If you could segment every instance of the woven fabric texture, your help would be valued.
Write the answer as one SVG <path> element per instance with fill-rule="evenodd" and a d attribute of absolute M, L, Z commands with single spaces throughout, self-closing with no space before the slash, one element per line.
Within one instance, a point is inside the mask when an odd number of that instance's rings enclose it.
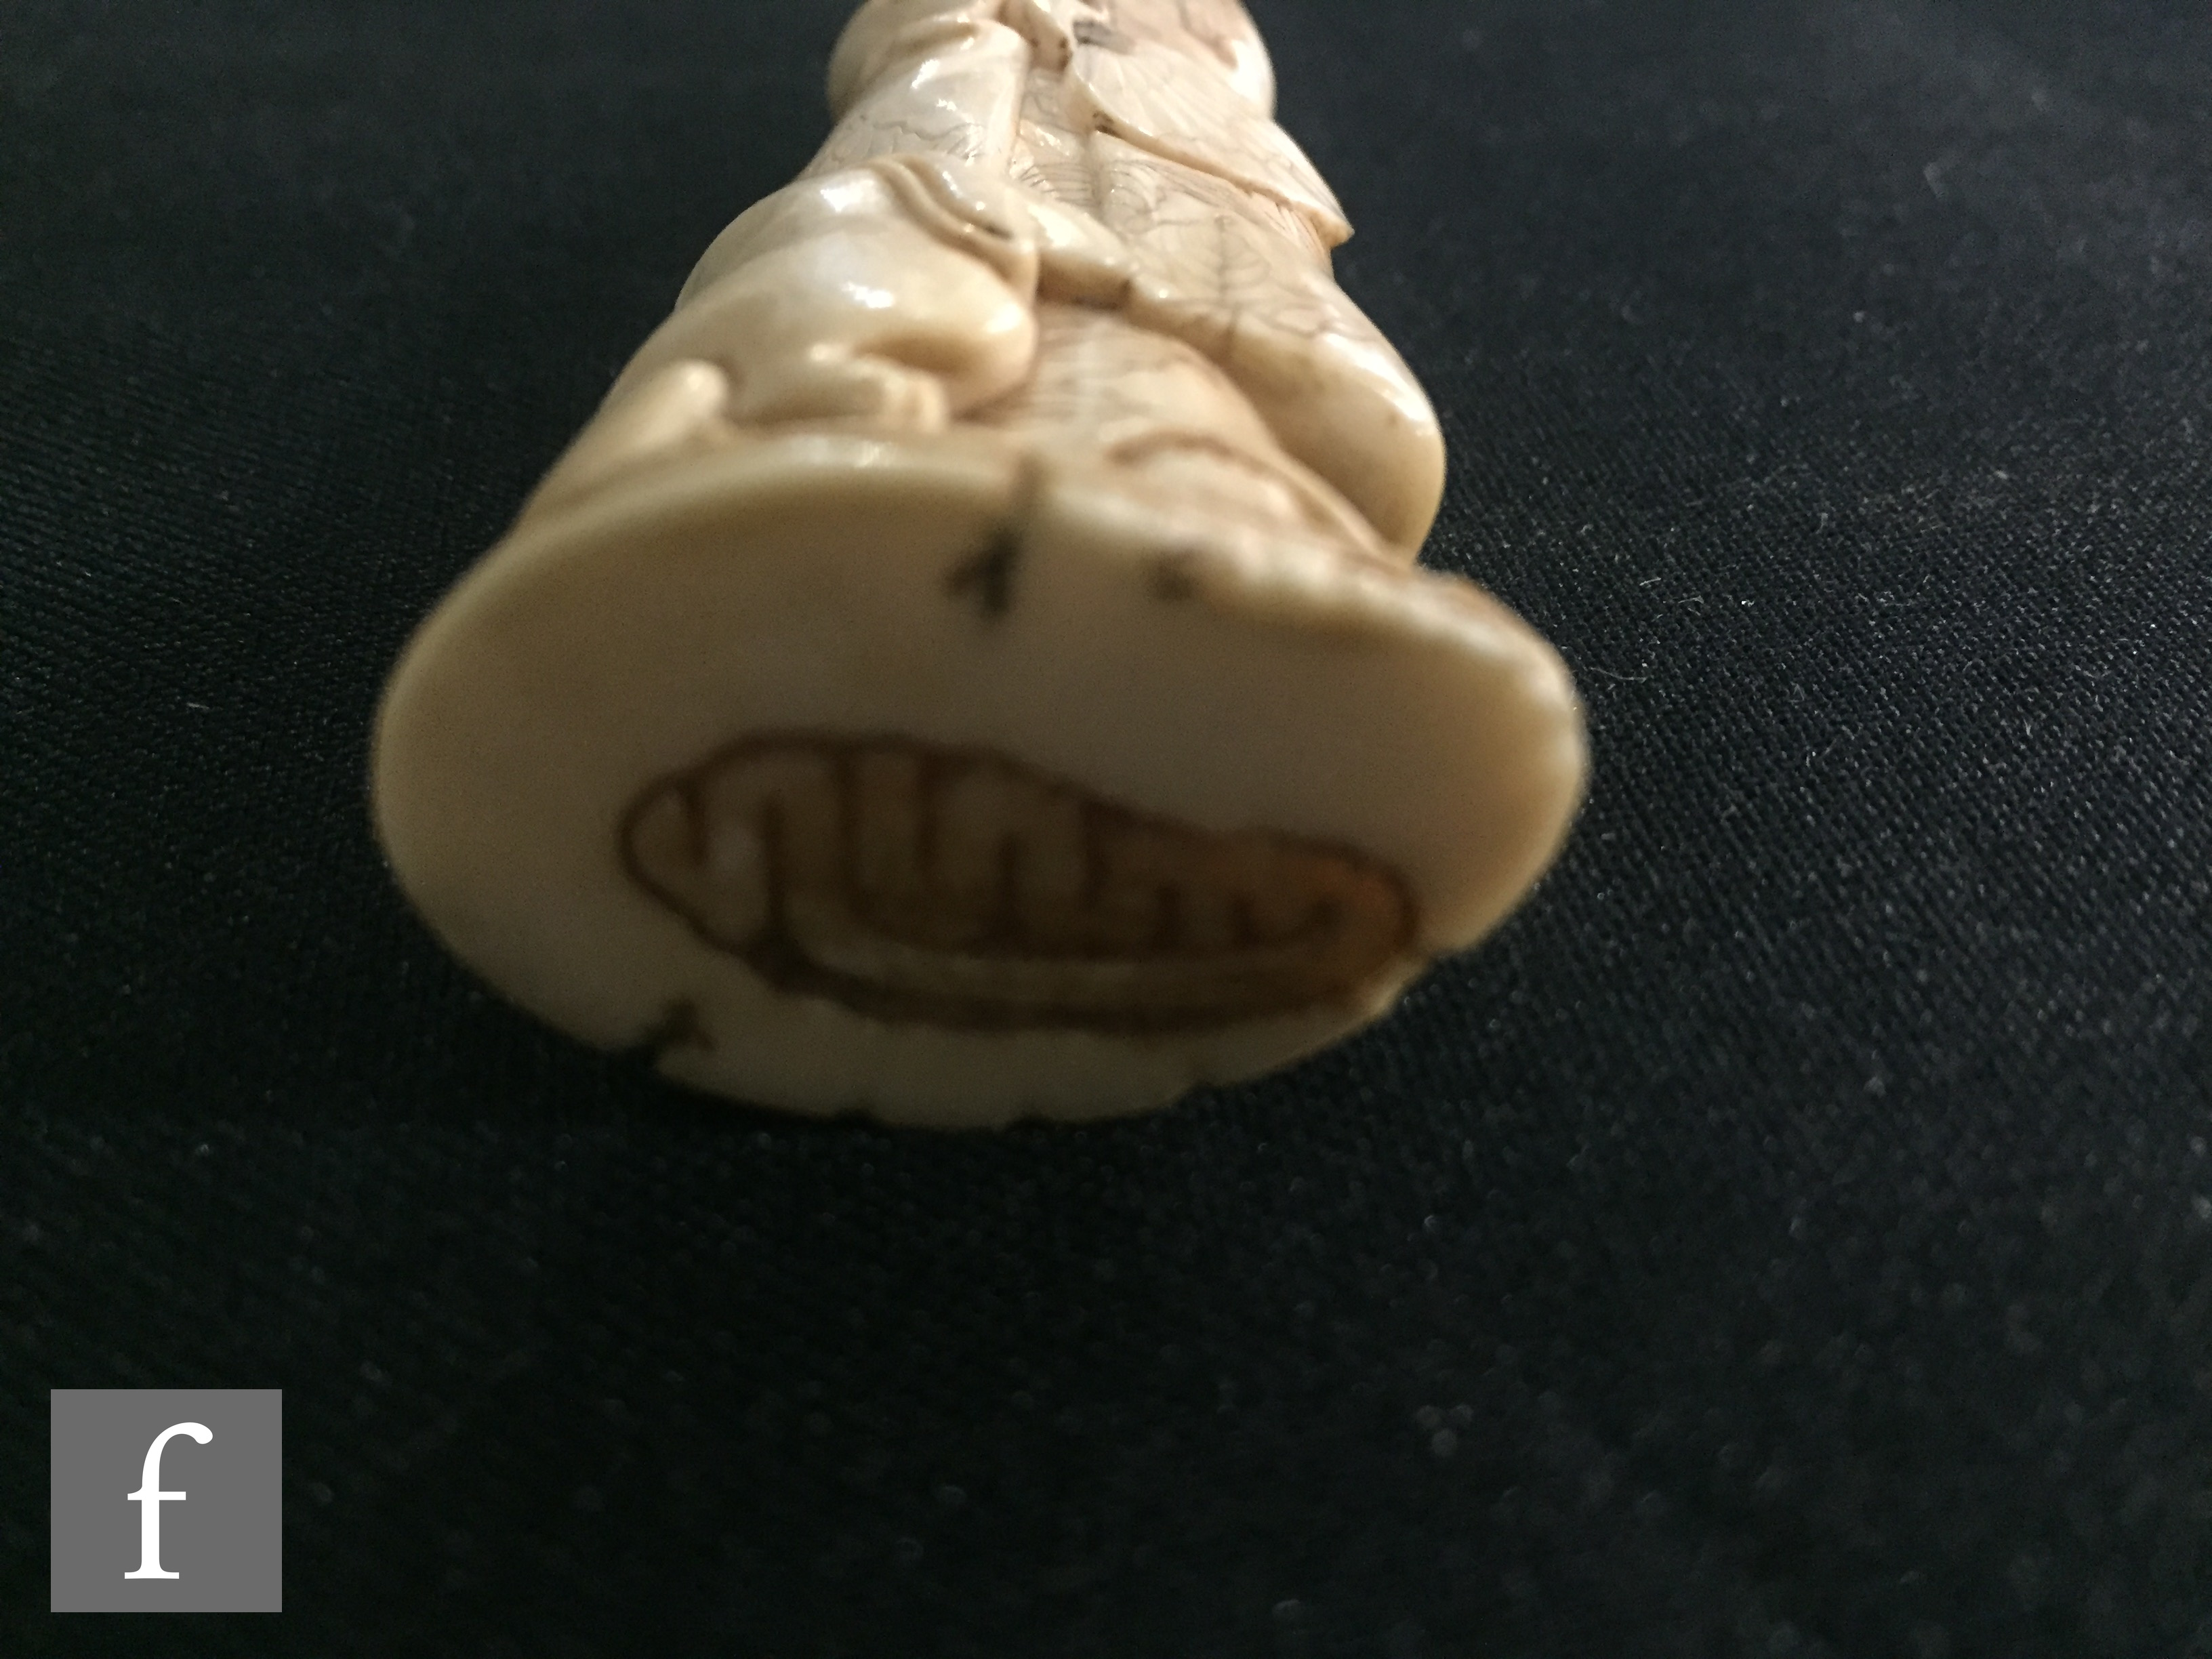
<path fill-rule="evenodd" d="M 805 1125 L 679 1095 L 509 1012 L 444 957 L 388 885 L 366 825 L 365 737 L 380 680 L 412 624 L 503 526 L 724 222 L 793 175 L 827 129 L 819 81 L 842 0 L 9 0 L 0 22 L 0 1650 L 10 1655 L 743 1656 L 767 1659 L 1309 1659 L 2212 1656 L 2212 13 L 2121 0 L 1261 0 L 1285 118 L 1359 224 L 1340 273 L 1433 391 L 1454 455 L 1432 563 L 1479 577 L 1560 644 L 1588 696 L 1595 787 L 1564 862 L 1493 944 L 1433 975 L 1385 1027 L 1289 1074 L 1123 1127 L 957 1139 Z M 88 1386 L 282 1387 L 288 1425 L 286 1613 L 148 1622 L 45 1613 L 46 1390 Z"/>

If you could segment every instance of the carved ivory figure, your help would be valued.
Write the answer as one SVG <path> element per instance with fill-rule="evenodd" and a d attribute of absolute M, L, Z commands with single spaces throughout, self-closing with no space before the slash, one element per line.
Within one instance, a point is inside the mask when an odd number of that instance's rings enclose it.
<path fill-rule="evenodd" d="M 1420 386 L 1331 277 L 1330 251 L 1350 230 L 1328 186 L 1273 120 L 1271 69 L 1239 0 L 869 0 L 848 27 L 830 67 L 836 131 L 805 176 L 729 226 L 514 529 L 426 622 L 394 673 L 375 738 L 375 818 L 399 882 L 448 946 L 518 1003 L 594 1044 L 651 1047 L 667 1076 L 729 1096 L 802 1111 L 950 1126 L 1113 1115 L 1277 1066 L 1376 1018 L 1427 962 L 1491 930 L 1554 857 L 1579 798 L 1586 757 L 1574 690 L 1553 652 L 1481 590 L 1413 567 L 1442 490 L 1441 435 Z"/>

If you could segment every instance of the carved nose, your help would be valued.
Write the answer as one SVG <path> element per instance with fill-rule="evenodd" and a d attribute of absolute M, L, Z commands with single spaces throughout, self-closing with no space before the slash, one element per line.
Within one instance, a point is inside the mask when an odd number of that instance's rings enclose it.
<path fill-rule="evenodd" d="M 624 846 L 632 876 L 714 947 L 741 958 L 785 991 L 827 997 L 874 1017 L 957 1025 L 1165 1031 L 1229 1024 L 1346 998 L 1411 946 L 1416 917 L 1402 884 L 1389 871 L 1353 852 L 1261 830 L 1216 834 L 1146 816 L 998 757 L 894 739 L 857 740 L 792 736 L 750 741 L 648 791 L 629 816 Z"/>

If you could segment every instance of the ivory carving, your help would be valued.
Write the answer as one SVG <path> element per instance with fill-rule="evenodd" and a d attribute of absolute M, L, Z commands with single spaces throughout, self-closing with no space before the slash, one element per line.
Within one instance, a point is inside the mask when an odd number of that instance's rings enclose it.
<path fill-rule="evenodd" d="M 803 177 L 729 226 L 514 528 L 424 623 L 394 673 L 378 724 L 374 778 L 378 829 L 401 884 L 447 945 L 521 1006 L 603 1047 L 647 1046 L 668 1076 L 739 1099 L 945 1127 L 1112 1115 L 1280 1066 L 1377 1018 L 1425 964 L 1491 930 L 1553 860 L 1579 799 L 1586 758 L 1573 687 L 1548 646 L 1479 588 L 1413 567 L 1443 488 L 1443 443 L 1419 383 L 1331 277 L 1330 252 L 1351 231 L 1329 188 L 1273 118 L 1273 72 L 1239 0 L 868 0 L 845 31 L 830 70 L 836 131 Z"/>

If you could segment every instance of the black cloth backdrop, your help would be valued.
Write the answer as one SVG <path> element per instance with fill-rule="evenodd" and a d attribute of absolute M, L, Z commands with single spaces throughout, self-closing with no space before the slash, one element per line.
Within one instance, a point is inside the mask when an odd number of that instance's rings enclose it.
<path fill-rule="evenodd" d="M 2154 1656 L 2212 1654 L 2212 1032 L 2207 1030 L 2212 368 L 2212 13 L 2128 0 L 1263 0 L 1285 115 L 1361 226 L 1340 271 L 1433 391 L 1454 453 L 1432 562 L 1481 578 L 1561 645 L 1588 696 L 1595 787 L 1563 864 L 1490 946 L 1434 974 L 1386 1027 L 1286 1075 L 1123 1127 L 957 1139 L 803 1124 L 680 1095 L 509 1012 L 441 956 L 386 883 L 364 821 L 364 737 L 380 679 L 411 625 L 502 526 L 726 219 L 793 175 L 825 131 L 820 74 L 845 6 L 741 0 L 9 0 L 0 34 L 0 1644 L 8 1655 L 1022 1656 Z M 185 1384 L 287 1391 L 287 1613 L 159 1622 L 45 1613 L 46 1389 Z"/>

